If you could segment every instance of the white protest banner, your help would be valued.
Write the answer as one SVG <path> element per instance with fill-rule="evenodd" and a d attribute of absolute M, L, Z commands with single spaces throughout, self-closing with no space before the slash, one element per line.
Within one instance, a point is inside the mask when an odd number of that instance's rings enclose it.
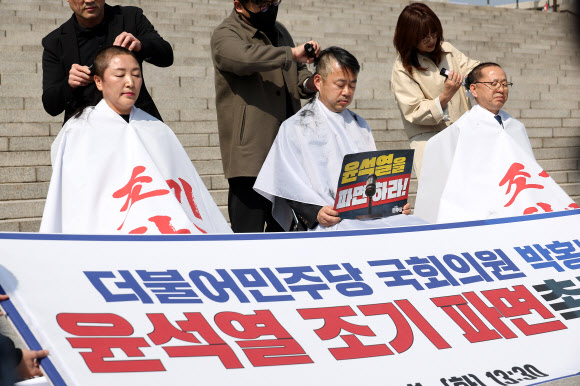
<path fill-rule="evenodd" d="M 0 234 L 0 284 L 12 299 L 2 304 L 32 348 L 46 348 L 51 353 L 41 366 L 55 385 L 274 385 L 508 385 L 530 385 L 579 374 L 580 304 L 580 211 L 573 210 L 506 219 L 346 232 L 222 235 L 130 236 L 96 236 L 25 234 Z"/>

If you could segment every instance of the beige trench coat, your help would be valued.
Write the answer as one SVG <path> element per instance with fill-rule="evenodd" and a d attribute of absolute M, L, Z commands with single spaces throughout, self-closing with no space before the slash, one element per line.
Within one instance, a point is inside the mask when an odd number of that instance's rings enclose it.
<path fill-rule="evenodd" d="M 441 63 L 437 66 L 432 60 L 425 56 L 417 55 L 421 66 L 427 68 L 427 71 L 421 71 L 414 68 L 411 75 L 403 67 L 400 57 L 396 59 L 392 70 L 391 87 L 402 115 L 403 125 L 409 138 L 419 134 L 439 132 L 454 122 L 470 108 L 463 85 L 453 96 L 447 106 L 450 120 L 445 122 L 434 100 L 443 92 L 443 84 L 446 78 L 439 74 L 441 68 L 457 71 L 465 76 L 480 62 L 468 58 L 448 42 L 444 42 L 442 46 L 443 54 Z"/>

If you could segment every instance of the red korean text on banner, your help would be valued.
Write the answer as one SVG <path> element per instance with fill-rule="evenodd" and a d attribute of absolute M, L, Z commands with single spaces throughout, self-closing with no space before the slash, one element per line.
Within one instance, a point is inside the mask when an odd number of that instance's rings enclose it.
<path fill-rule="evenodd" d="M 393 351 L 385 344 L 364 345 L 356 335 L 371 337 L 376 335 L 369 326 L 350 323 L 342 318 L 357 316 L 356 312 L 349 306 L 306 309 L 297 310 L 304 319 L 324 319 L 324 326 L 315 331 L 321 340 L 330 340 L 339 336 L 348 346 L 328 349 L 337 360 L 355 359 L 390 355 L 394 355 Z M 430 341 L 439 349 L 445 349 L 451 347 L 408 300 L 400 300 L 393 303 L 386 303 L 358 306 L 359 310 L 366 316 L 387 315 L 397 328 L 397 335 L 389 344 L 396 352 L 400 354 L 408 350 L 413 345 L 414 337 L 411 326 L 407 319 L 408 317 Z M 343 330 L 351 333 L 339 335 Z"/>
<path fill-rule="evenodd" d="M 186 198 L 195 217 L 202 220 L 202 218 L 193 196 L 193 190 L 190 184 L 186 181 L 181 178 L 179 178 Z M 181 196 L 181 192 L 182 190 L 180 185 L 172 179 L 166 181 L 169 187 L 175 191 L 175 195 L 179 203 L 182 203 Z"/>
<path fill-rule="evenodd" d="M 511 206 L 517 197 L 523 190 L 528 189 L 544 189 L 544 185 L 534 184 L 527 184 L 527 178 L 531 178 L 531 175 L 523 170 L 526 168 L 521 163 L 513 163 L 508 170 L 505 175 L 500 182 L 498 186 L 504 186 L 507 182 L 507 188 L 506 195 L 510 193 L 512 186 L 515 186 L 514 190 L 513 195 L 509 201 L 503 206 L 506 207 Z"/>
<path fill-rule="evenodd" d="M 80 353 L 91 372 L 96 373 L 150 372 L 155 371 L 166 371 L 163 365 L 159 359 L 123 360 L 109 360 L 115 357 L 111 349 L 121 349 L 129 358 L 141 358 L 146 357 L 140 348 L 151 347 L 143 337 L 130 337 L 134 331 L 133 327 L 126 319 L 114 314 L 90 314 L 62 313 L 57 315 L 57 322 L 61 328 L 69 334 L 77 336 L 67 338 L 72 347 L 78 349 L 91 349 L 91 351 Z"/>
<path fill-rule="evenodd" d="M 239 339 L 236 343 L 240 346 L 254 367 L 269 366 L 275 366 L 314 363 L 301 346 L 283 327 L 269 310 L 257 310 L 254 315 L 248 315 L 232 312 L 222 312 L 216 315 L 214 319 L 217 325 L 223 332 L 232 337 Z M 273 336 L 277 339 L 257 339 L 263 336 Z M 234 326 L 233 321 L 241 326 L 243 330 L 241 331 Z"/>
<path fill-rule="evenodd" d="M 121 198 L 127 196 L 126 201 L 120 211 L 122 212 L 127 210 L 135 203 L 143 199 L 152 197 L 165 195 L 169 193 L 169 190 L 161 189 L 152 191 L 141 194 L 142 184 L 152 182 L 152 178 L 148 176 L 137 177 L 147 169 L 143 166 L 136 166 L 133 170 L 131 177 L 128 183 L 122 188 L 113 193 L 113 198 Z"/>
<path fill-rule="evenodd" d="M 183 229 L 176 229 L 171 223 L 171 217 L 167 216 L 154 216 L 148 219 L 151 223 L 152 221 L 161 234 L 191 234 L 191 231 L 185 228 Z M 148 229 L 146 226 L 142 226 L 135 229 L 129 232 L 129 234 L 145 234 Z"/>
<path fill-rule="evenodd" d="M 175 327 L 169 322 L 164 314 L 147 314 L 148 318 L 152 322 L 154 329 L 148 336 L 154 344 L 159 345 L 165 344 L 174 338 L 184 342 L 193 343 L 188 345 L 170 346 L 162 347 L 170 357 L 217 357 L 226 369 L 244 368 L 242 364 L 231 348 L 213 329 L 201 313 L 185 313 L 186 320 L 176 321 L 180 329 Z M 203 344 L 192 332 L 198 333 L 208 344 Z"/>
<path fill-rule="evenodd" d="M 526 336 L 566 329 L 565 325 L 557 320 L 530 324 L 520 317 L 532 314 L 532 310 L 537 312 L 544 319 L 554 319 L 554 315 L 523 285 L 518 285 L 512 290 L 504 288 L 480 292 L 493 306 L 488 306 L 473 292 L 466 292 L 461 295 L 446 296 L 431 299 L 433 303 L 442 309 L 464 332 L 464 336 L 469 342 L 474 343 L 504 338 L 508 339 L 517 338 L 516 334 L 506 325 L 502 319 L 508 319 Z M 473 306 L 494 328 L 489 328 L 486 324 L 475 312 Z"/>

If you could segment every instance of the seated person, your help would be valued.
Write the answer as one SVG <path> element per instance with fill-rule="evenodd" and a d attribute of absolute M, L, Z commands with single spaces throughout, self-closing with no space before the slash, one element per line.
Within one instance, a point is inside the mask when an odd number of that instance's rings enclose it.
<path fill-rule="evenodd" d="M 315 62 L 316 70 L 314 82 L 319 92 L 318 97 L 313 99 L 296 114 L 283 123 L 254 186 L 255 190 L 273 202 L 273 216 L 286 231 L 290 228 L 292 220 L 291 207 L 299 219 L 309 230 L 373 228 L 403 223 L 410 225 L 411 219 L 400 216 L 371 221 L 364 221 L 351 220 L 342 222 L 341 226 L 337 226 L 341 220 L 337 212 L 333 209 L 339 177 L 344 156 L 349 154 L 376 150 L 370 127 L 364 119 L 347 109 L 353 99 L 360 67 L 356 58 L 344 49 L 337 47 L 329 47 L 322 52 Z M 410 214 L 408 203 L 404 209 L 404 214 Z"/>
<path fill-rule="evenodd" d="M 116 234 L 162 234 L 227 233 L 232 232 L 193 166 L 187 154 L 170 128 L 157 119 L 134 106 L 139 94 L 142 81 L 139 63 L 132 52 L 120 47 L 109 47 L 96 54 L 93 70 L 95 84 L 103 98 L 94 106 L 84 108 L 64 125 L 52 146 L 51 154 L 53 171 L 40 231 L 51 233 Z"/>
<path fill-rule="evenodd" d="M 428 141 L 425 150 L 415 209 L 415 214 L 425 220 L 433 223 L 462 221 L 512 216 L 577 207 L 564 191 L 556 184 L 536 161 L 524 125 L 501 109 L 508 99 L 509 89 L 512 85 L 503 70 L 498 64 L 488 62 L 477 65 L 467 77 L 467 84 L 477 104 L 454 123 Z"/>

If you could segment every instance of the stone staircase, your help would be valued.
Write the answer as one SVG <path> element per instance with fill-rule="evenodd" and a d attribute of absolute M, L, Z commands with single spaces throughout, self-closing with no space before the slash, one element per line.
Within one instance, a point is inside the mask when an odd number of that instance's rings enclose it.
<path fill-rule="evenodd" d="M 496 8 L 465 6 L 438 2 L 430 4 L 443 23 L 445 38 L 473 59 L 499 62 L 515 84 L 505 109 L 526 124 L 538 161 L 576 202 L 580 203 L 580 67 L 579 46 L 572 37 L 572 18 L 568 15 Z M 51 173 L 50 146 L 61 127 L 62 117 L 51 117 L 43 110 L 41 100 L 41 38 L 69 18 L 72 12 L 65 0 L 0 0 L 0 231 L 34 232 L 38 230 Z M 121 4 L 140 6 L 161 35 L 174 46 L 175 62 L 171 68 L 159 68 L 146 64 L 144 71 L 148 87 L 165 121 L 176 133 L 218 205 L 226 212 L 227 200 L 227 183 L 223 176 L 218 142 L 212 65 L 209 46 L 211 31 L 231 12 L 233 0 L 123 0 Z M 356 55 L 362 65 L 353 109 L 370 122 L 379 149 L 408 148 L 408 142 L 389 84 L 391 71 L 396 55 L 392 42 L 394 28 L 399 14 L 407 2 L 398 0 L 294 0 L 282 2 L 278 18 L 290 29 L 297 44 L 316 38 L 323 46 L 340 45 Z M 416 181 L 412 186 L 412 192 L 416 191 Z"/>

